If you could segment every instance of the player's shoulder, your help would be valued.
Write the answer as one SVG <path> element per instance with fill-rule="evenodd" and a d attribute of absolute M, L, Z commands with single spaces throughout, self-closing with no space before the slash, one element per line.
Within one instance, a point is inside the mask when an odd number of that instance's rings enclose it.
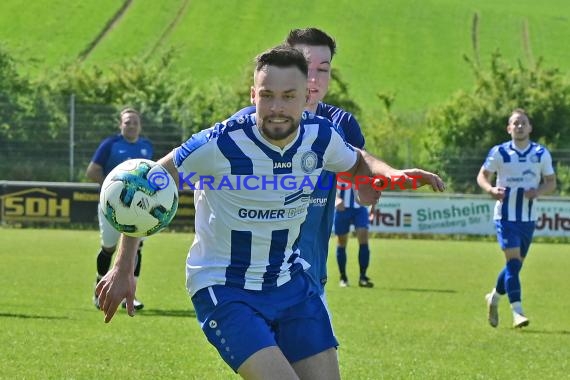
<path fill-rule="evenodd" d="M 301 125 L 312 125 L 317 124 L 321 127 L 326 128 L 335 128 L 337 127 L 334 122 L 333 122 L 328 118 L 324 116 L 305 110 L 302 114 L 301 121 Z"/>
<path fill-rule="evenodd" d="M 137 142 L 139 145 L 143 145 L 152 146 L 152 144 L 151 140 L 146 137 L 142 136 L 140 136 Z"/>
<path fill-rule="evenodd" d="M 212 139 L 216 139 L 223 136 L 235 131 L 242 129 L 251 128 L 256 125 L 256 119 L 255 114 L 236 114 L 225 120 L 221 122 L 217 123 L 210 129 L 209 138 Z"/>
<path fill-rule="evenodd" d="M 256 107 L 252 105 L 253 106 L 250 106 L 243 108 L 232 115 L 230 118 L 240 118 L 238 117 L 254 114 L 256 111 Z"/>
<path fill-rule="evenodd" d="M 336 118 L 340 120 L 343 119 L 347 119 L 354 118 L 354 115 L 350 112 L 340 107 L 326 103 L 320 102 L 317 107 L 316 114 L 330 119 L 332 120 Z"/>
<path fill-rule="evenodd" d="M 116 135 L 112 135 L 105 138 L 101 141 L 100 145 L 111 145 L 117 142 L 119 142 L 123 140 L 123 136 L 120 134 L 114 134 Z"/>
<path fill-rule="evenodd" d="M 115 135 L 109 136 L 103 139 L 100 143 L 98 149 L 103 150 L 111 150 L 114 145 L 123 141 L 123 138 L 121 134 L 117 134 Z"/>
<path fill-rule="evenodd" d="M 342 132 L 341 134 L 347 142 L 356 147 L 360 148 L 364 148 L 365 143 L 365 139 L 362 133 L 361 126 L 353 114 L 337 106 L 331 105 L 326 103 L 320 102 L 317 108 L 317 114 L 327 118 L 337 125 L 339 130 Z"/>
<path fill-rule="evenodd" d="M 188 140 L 183 145 L 197 147 L 211 142 L 215 142 L 220 138 L 227 135 L 232 132 L 240 129 L 249 128 L 255 125 L 255 115 L 251 114 L 244 114 L 246 115 L 233 116 L 223 121 L 219 122 L 208 128 L 196 133 Z"/>
<path fill-rule="evenodd" d="M 535 142 L 531 142 L 531 151 L 535 152 L 536 153 L 541 154 L 545 152 L 549 153 L 549 150 L 543 145 L 539 143 Z"/>
<path fill-rule="evenodd" d="M 507 153 L 511 150 L 512 150 L 510 141 L 506 141 L 506 142 L 501 143 L 494 146 L 489 150 L 489 155 L 503 154 Z"/>
<path fill-rule="evenodd" d="M 337 124 L 333 122 L 328 118 L 305 110 L 302 115 L 301 121 L 301 125 L 304 126 L 311 125 L 311 128 L 307 129 L 310 131 L 314 131 L 316 133 L 328 132 L 333 130 L 344 136 L 342 131 Z M 316 124 L 319 128 L 313 128 Z"/>
<path fill-rule="evenodd" d="M 355 116 L 350 112 L 340 107 L 322 102 L 320 102 L 317 107 L 316 114 L 320 116 L 324 117 L 330 120 L 334 123 L 339 125 L 344 130 L 356 129 L 360 130 L 360 125 L 357 120 Z"/>

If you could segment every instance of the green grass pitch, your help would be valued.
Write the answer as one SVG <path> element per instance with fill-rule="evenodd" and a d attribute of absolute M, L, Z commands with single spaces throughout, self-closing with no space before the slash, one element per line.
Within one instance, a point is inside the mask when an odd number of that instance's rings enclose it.
<path fill-rule="evenodd" d="M 508 302 L 501 300 L 501 323 L 497 329 L 487 326 L 483 297 L 492 287 L 503 260 L 496 244 L 491 242 L 378 239 L 371 240 L 371 263 L 369 274 L 376 286 L 372 289 L 358 288 L 356 240 L 350 239 L 348 254 L 350 288 L 339 288 L 333 239 L 329 264 L 328 302 L 332 312 L 335 331 L 340 342 L 339 353 L 342 376 L 347 379 L 566 379 L 570 370 L 570 302 L 567 270 L 570 266 L 570 256 L 566 245 L 534 244 L 522 273 L 524 307 L 531 321 L 530 326 L 522 331 L 512 329 Z M 138 294 L 147 307 L 130 319 L 122 309 L 110 324 L 103 324 L 103 316 L 91 304 L 98 239 L 97 231 L 0 229 L 0 379 L 120 379 L 219 379 L 238 378 L 225 365 L 200 331 L 185 289 L 184 268 L 186 253 L 193 237 L 189 234 L 162 233 L 147 240 Z"/>

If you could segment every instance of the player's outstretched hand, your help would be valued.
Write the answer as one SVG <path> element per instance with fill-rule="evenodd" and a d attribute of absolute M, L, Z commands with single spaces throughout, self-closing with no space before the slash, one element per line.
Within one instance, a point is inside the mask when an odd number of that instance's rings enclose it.
<path fill-rule="evenodd" d="M 101 310 L 105 315 L 105 323 L 110 322 L 118 308 L 121 304 L 123 300 L 126 300 L 126 305 L 127 311 L 130 316 L 134 316 L 135 311 L 134 306 L 134 297 L 136 290 L 136 285 L 133 273 L 122 272 L 120 269 L 112 268 L 100 281 L 97 285 L 95 291 L 99 298 L 99 305 Z"/>
<path fill-rule="evenodd" d="M 445 184 L 441 178 L 437 174 L 433 173 L 420 169 L 415 168 L 413 169 L 406 169 L 402 172 L 409 178 L 408 181 L 412 181 L 414 183 L 419 187 L 426 185 L 432 186 L 433 191 L 437 191 L 441 192 L 445 190 Z M 415 185 L 411 185 L 412 188 L 416 187 Z"/>
<path fill-rule="evenodd" d="M 381 195 L 381 191 L 375 189 L 372 183 L 367 183 L 363 184 L 360 184 L 355 192 L 356 197 L 356 201 L 360 204 L 364 206 L 369 206 L 377 204 L 379 200 Z M 380 188 L 378 183 L 375 187 Z M 343 210 L 340 210 L 338 206 L 336 210 L 343 211 Z M 344 205 L 341 206 L 344 210 Z"/>

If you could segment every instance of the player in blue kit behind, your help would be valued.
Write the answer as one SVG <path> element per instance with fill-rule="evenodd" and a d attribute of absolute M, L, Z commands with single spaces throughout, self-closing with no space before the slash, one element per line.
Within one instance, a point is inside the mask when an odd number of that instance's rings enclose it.
<path fill-rule="evenodd" d="M 204 186 L 195 193 L 195 237 L 186 261 L 187 286 L 201 327 L 208 340 L 232 369 L 246 379 L 340 379 L 336 349 L 337 344 L 325 305 L 305 271 L 308 265 L 298 249 L 298 236 L 310 203 L 311 187 L 288 186 L 308 179 L 315 183 L 322 171 L 345 172 L 354 180 L 359 176 L 372 177 L 377 175 L 402 177 L 410 188 L 418 177 L 420 185 L 430 185 L 436 191 L 442 191 L 445 185 L 437 175 L 419 169 L 397 170 L 346 143 L 329 120 L 304 111 L 308 95 L 307 78 L 308 67 L 305 57 L 298 49 L 281 46 L 260 54 L 257 59 L 251 96 L 256 106 L 255 114 L 229 119 L 195 135 L 159 161 L 177 182 L 180 173 L 209 177 L 211 186 Z M 122 236 L 118 256 L 113 267 L 96 287 L 107 323 L 111 320 L 122 300 L 126 297 L 128 314 L 134 315 L 133 299 L 136 288 L 133 273 L 138 239 Z M 374 192 L 361 192 L 362 201 L 373 202 L 379 195 Z M 258 179 L 254 186 L 243 186 L 243 177 Z M 287 186 L 280 186 L 284 177 L 288 178 Z"/>
<path fill-rule="evenodd" d="M 491 149 L 477 177 L 479 186 L 497 200 L 494 212 L 494 220 L 499 244 L 505 255 L 506 264 L 498 276 L 495 288 L 485 297 L 488 309 L 488 322 L 493 327 L 497 327 L 499 322 L 498 306 L 501 295 L 507 294 L 511 305 L 513 316 L 513 326 L 517 328 L 527 326 L 530 322 L 522 310 L 521 299 L 521 288 L 519 274 L 531 243 L 537 218 L 536 206 L 538 197 L 553 192 L 557 185 L 550 152 L 543 146 L 531 141 L 529 136 L 532 131 L 532 127 L 528 117 L 523 109 L 514 109 L 508 120 L 507 132 L 511 135 L 511 140 L 496 146 Z M 492 177 L 496 174 L 496 185 L 492 186 Z"/>
<path fill-rule="evenodd" d="M 350 188 L 343 189 L 342 186 L 337 193 L 336 206 L 334 222 L 334 230 L 337 237 L 337 247 L 336 254 L 340 277 L 339 285 L 342 287 L 348 287 L 349 283 L 346 270 L 347 258 L 346 249 L 351 225 L 355 226 L 354 227 L 359 245 L 358 256 L 360 274 L 358 283 L 359 287 L 372 288 L 373 284 L 367 275 L 367 271 L 370 260 L 370 253 L 368 240 L 369 217 L 370 213 L 368 207 L 359 204 L 354 190 Z"/>
<path fill-rule="evenodd" d="M 119 164 L 129 159 L 137 158 L 152 159 L 153 155 L 153 146 L 149 140 L 140 136 L 142 127 L 139 113 L 131 108 L 125 108 L 120 113 L 119 134 L 104 139 L 97 149 L 86 171 L 87 178 L 101 185 L 109 172 Z M 100 230 L 101 246 L 96 262 L 97 273 L 96 280 L 96 285 L 110 268 L 112 256 L 115 251 L 120 235 L 105 218 L 100 208 L 98 208 L 98 217 Z M 134 269 L 135 279 L 139 277 L 142 261 L 142 240 L 137 253 L 137 264 Z M 135 298 L 135 309 L 142 309 L 145 305 Z M 95 306 L 99 309 L 99 300 L 95 294 L 93 300 Z"/>

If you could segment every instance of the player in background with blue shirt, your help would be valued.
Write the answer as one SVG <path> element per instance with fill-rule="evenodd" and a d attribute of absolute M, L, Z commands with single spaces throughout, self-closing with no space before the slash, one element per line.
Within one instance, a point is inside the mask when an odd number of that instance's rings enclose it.
<path fill-rule="evenodd" d="M 402 177 L 408 186 L 429 184 L 435 191 L 443 191 L 445 185 L 437 175 L 419 169 L 397 170 L 346 143 L 329 120 L 304 111 L 308 95 L 307 80 L 307 61 L 300 51 L 290 47 L 281 46 L 258 55 L 251 96 L 256 106 L 255 114 L 229 119 L 195 135 L 158 162 L 178 181 L 179 172 L 207 176 L 217 185 L 224 183 L 222 188 L 205 186 L 195 193 L 195 238 L 187 258 L 187 287 L 203 332 L 229 366 L 246 379 L 340 379 L 340 374 L 335 347 L 337 346 L 326 307 L 304 269 L 308 266 L 299 251 L 297 242 L 301 225 L 305 219 L 312 188 L 298 184 L 308 178 L 315 182 L 323 170 L 348 173 L 354 182 L 358 176 L 372 177 L 377 175 Z M 134 315 L 133 299 L 136 288 L 133 273 L 139 239 L 123 236 L 119 244 L 118 255 L 113 267 L 98 284 L 97 288 L 106 322 L 111 320 L 122 300 L 126 297 L 128 314 Z M 249 188 L 240 181 L 243 176 L 265 179 L 268 187 Z M 371 191 L 360 191 L 360 199 L 366 203 L 377 201 L 378 194 Z M 285 177 L 299 185 L 294 187 L 276 185 Z"/>
<path fill-rule="evenodd" d="M 365 139 L 361 132 L 361 128 L 354 115 L 338 107 L 322 102 L 328 91 L 331 77 L 332 60 L 336 52 L 336 43 L 334 39 L 323 31 L 316 28 L 292 29 L 285 40 L 286 44 L 302 51 L 307 58 L 309 67 L 308 84 L 309 96 L 305 109 L 317 115 L 328 119 L 338 126 L 345 140 L 351 145 L 360 149 L 364 149 Z M 332 229 L 335 210 L 336 188 L 336 180 L 335 173 L 325 170 L 321 174 L 319 181 L 323 186 L 316 187 L 311 197 L 311 201 L 305 223 L 302 225 L 299 241 L 299 248 L 304 258 L 312 265 L 308 270 L 308 274 L 319 289 L 320 294 L 324 296 L 324 287 L 327 281 L 327 264 L 329 241 Z M 255 113 L 255 107 L 251 106 L 239 111 L 232 117 Z"/>
<path fill-rule="evenodd" d="M 129 159 L 139 158 L 152 159 L 153 155 L 153 146 L 149 140 L 140 136 L 142 127 L 139 113 L 131 108 L 125 108 L 120 113 L 119 134 L 108 137 L 101 142 L 85 172 L 88 179 L 101 185 L 111 170 L 121 163 Z M 97 271 L 96 284 L 108 272 L 120 235 L 109 223 L 104 216 L 100 208 L 98 208 L 98 217 L 100 230 L 101 246 L 96 262 Z M 135 278 L 139 278 L 142 260 L 141 250 L 143 242 L 141 241 L 137 254 L 137 264 L 134 270 Z M 141 309 L 145 307 L 143 303 L 135 298 L 135 309 Z M 95 294 L 93 301 L 95 306 L 99 309 L 99 300 Z"/>
<path fill-rule="evenodd" d="M 357 202 L 357 196 L 353 188 L 342 188 L 337 191 L 334 225 L 335 236 L 337 234 L 337 245 L 336 256 L 340 274 L 340 281 L 339 285 L 342 287 L 348 287 L 349 283 L 346 271 L 347 258 L 346 249 L 351 225 L 354 226 L 357 239 L 359 244 L 358 257 L 360 272 L 358 286 L 372 289 L 373 285 L 366 273 L 370 260 L 370 255 L 368 233 L 370 213 L 368 207 L 361 205 Z"/>
<path fill-rule="evenodd" d="M 508 120 L 507 132 L 511 135 L 511 140 L 491 149 L 477 177 L 479 186 L 497 200 L 494 212 L 494 220 L 499 244 L 505 255 L 506 265 L 499 274 L 495 288 L 485 297 L 488 309 L 488 322 L 493 327 L 497 327 L 499 322 L 498 307 L 500 297 L 506 293 L 512 308 L 514 328 L 519 328 L 529 325 L 529 320 L 523 312 L 521 302 L 521 288 L 519 274 L 531 243 L 537 218 L 536 206 L 538 197 L 551 193 L 556 189 L 556 179 L 551 156 L 546 148 L 530 140 L 532 127 L 526 112 L 521 109 L 514 109 Z M 495 187 L 491 182 L 495 172 L 497 176 Z"/>

